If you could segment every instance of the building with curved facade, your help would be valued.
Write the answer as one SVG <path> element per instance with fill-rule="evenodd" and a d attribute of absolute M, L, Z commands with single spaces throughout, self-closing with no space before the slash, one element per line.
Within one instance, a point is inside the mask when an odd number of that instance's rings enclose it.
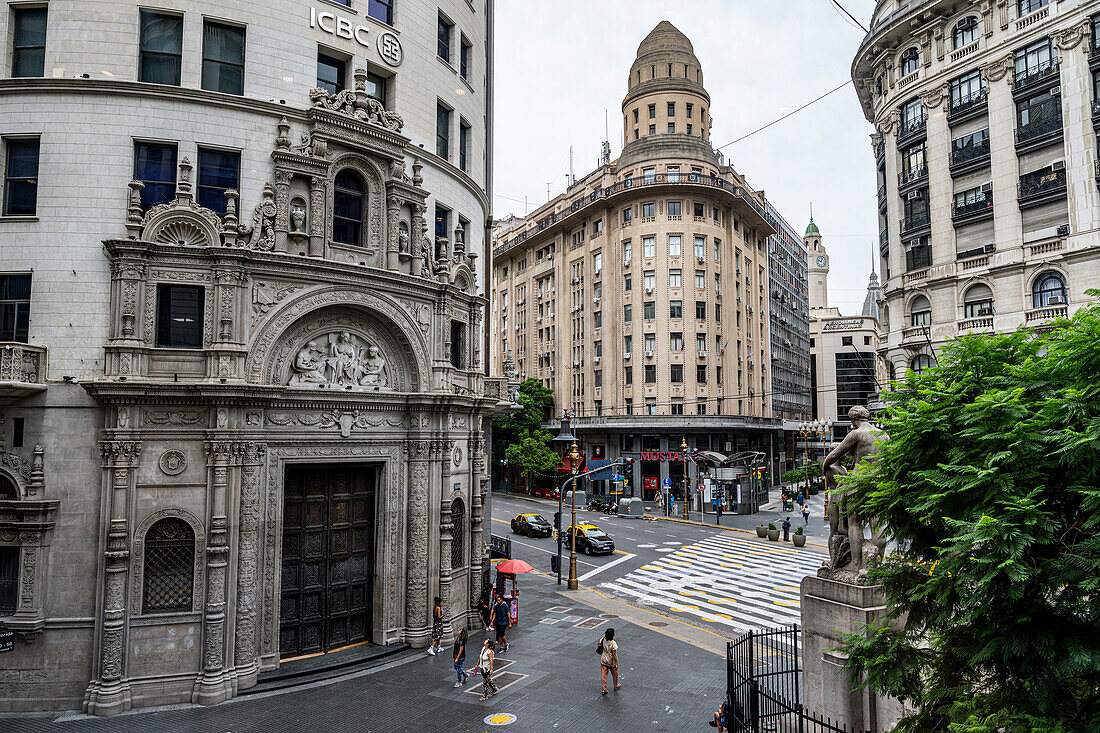
<path fill-rule="evenodd" d="M 494 316 L 500 320 L 493 346 L 501 360 L 510 355 L 521 377 L 538 379 L 555 391 L 556 407 L 570 410 L 590 458 L 634 457 L 637 461 L 629 479 L 635 495 L 650 499 L 665 485 L 682 497 L 684 475 L 678 454 L 683 440 L 691 447 L 728 453 L 758 449 L 777 461 L 782 425 L 772 406 L 768 242 L 778 229 L 765 211 L 766 200 L 712 149 L 709 133 L 711 105 L 700 64 L 686 35 L 664 20 L 639 44 L 622 103 L 623 150 L 615 162 L 607 155 L 603 164 L 522 220 L 501 228 L 494 241 Z"/>
<path fill-rule="evenodd" d="M 873 144 L 877 167 L 882 291 L 881 325 L 885 333 L 882 348 L 892 378 L 908 368 L 919 370 L 935 363 L 935 350 L 956 334 L 1012 330 L 1020 326 L 1041 327 L 1051 319 L 1071 313 L 1087 299 L 1084 291 L 1100 282 L 1100 207 L 1097 132 L 1100 127 L 1100 46 L 1097 41 L 1097 5 L 1086 0 L 969 2 L 941 0 L 878 1 L 869 30 L 853 62 L 852 75 L 867 119 L 876 125 Z"/>
<path fill-rule="evenodd" d="M 0 19 L 0 134 L 3 174 L 0 399 L 0 629 L 15 631 L 14 651 L 4 654 L 0 709 L 80 708 L 101 716 L 147 705 L 218 702 L 235 696 L 284 659 L 359 644 L 427 646 L 432 596 L 443 596 L 447 634 L 469 623 L 483 576 L 486 417 L 509 404 L 505 381 L 488 376 L 483 336 L 488 291 L 492 2 L 389 0 L 329 2 L 162 2 L 153 10 L 132 2 L 60 1 L 10 4 Z"/>

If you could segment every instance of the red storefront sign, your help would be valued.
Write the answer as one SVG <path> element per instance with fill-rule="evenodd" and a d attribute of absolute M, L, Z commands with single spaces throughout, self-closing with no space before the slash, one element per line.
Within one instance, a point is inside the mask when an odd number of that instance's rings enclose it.
<path fill-rule="evenodd" d="M 676 461 L 682 462 L 686 459 L 678 452 L 643 451 L 640 456 L 641 461 L 675 462 Z"/>

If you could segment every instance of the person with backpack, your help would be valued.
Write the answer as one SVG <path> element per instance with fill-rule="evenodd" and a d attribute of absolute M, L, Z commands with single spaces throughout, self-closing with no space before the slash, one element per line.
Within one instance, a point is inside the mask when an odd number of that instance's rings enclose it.
<path fill-rule="evenodd" d="M 502 597 L 499 597 L 498 602 L 493 608 L 491 614 L 491 622 L 495 630 L 497 643 L 501 645 L 501 652 L 507 652 L 509 648 L 507 641 L 506 634 L 510 625 L 510 610 L 508 602 Z"/>
<path fill-rule="evenodd" d="M 441 641 L 443 633 L 443 612 L 440 598 L 435 596 L 433 611 L 432 644 L 428 650 L 428 654 L 433 656 L 441 651 Z"/>
<path fill-rule="evenodd" d="M 783 536 L 784 541 L 789 541 L 789 536 L 791 524 L 789 517 L 785 517 L 782 524 Z"/>
<path fill-rule="evenodd" d="M 802 508 L 802 514 L 804 518 L 804 525 L 808 525 L 808 519 L 810 515 L 810 511 L 808 506 Z"/>
<path fill-rule="evenodd" d="M 461 629 L 453 645 L 453 652 L 454 668 L 457 676 L 457 680 L 453 687 L 461 687 L 467 679 L 467 675 L 463 667 L 466 655 L 466 651 L 465 647 L 468 639 L 467 630 Z"/>
<path fill-rule="evenodd" d="M 486 639 L 479 655 L 478 664 L 477 668 L 482 677 L 483 690 L 482 695 L 478 700 L 483 701 L 487 699 L 498 692 L 498 688 L 492 679 L 494 659 L 495 659 L 494 648 L 494 642 L 490 639 Z"/>
<path fill-rule="evenodd" d="M 613 628 L 608 628 L 597 646 L 597 651 L 600 656 L 602 693 L 604 695 L 608 694 L 607 685 L 607 678 L 609 670 L 612 676 L 615 690 L 621 689 L 621 685 L 618 680 L 618 667 L 617 644 L 614 640 L 615 633 Z"/>

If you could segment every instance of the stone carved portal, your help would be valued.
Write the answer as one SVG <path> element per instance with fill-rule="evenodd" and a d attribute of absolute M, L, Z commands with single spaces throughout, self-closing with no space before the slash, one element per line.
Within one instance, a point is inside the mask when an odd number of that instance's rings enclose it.
<path fill-rule="evenodd" d="M 298 351 L 292 364 L 288 385 L 293 386 L 361 387 L 390 390 L 390 386 L 386 361 L 377 345 L 363 343 L 360 338 L 347 331 L 330 333 L 320 338 L 313 338 Z"/>

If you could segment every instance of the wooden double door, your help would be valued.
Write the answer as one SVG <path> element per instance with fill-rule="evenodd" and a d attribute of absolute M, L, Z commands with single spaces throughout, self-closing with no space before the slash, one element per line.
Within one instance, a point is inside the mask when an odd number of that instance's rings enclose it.
<path fill-rule="evenodd" d="M 377 468 L 358 464 L 339 465 L 296 465 L 287 468 L 285 474 L 280 629 L 280 659 L 327 651 L 370 639 L 372 624 L 372 595 L 374 575 L 374 529 Z"/>

